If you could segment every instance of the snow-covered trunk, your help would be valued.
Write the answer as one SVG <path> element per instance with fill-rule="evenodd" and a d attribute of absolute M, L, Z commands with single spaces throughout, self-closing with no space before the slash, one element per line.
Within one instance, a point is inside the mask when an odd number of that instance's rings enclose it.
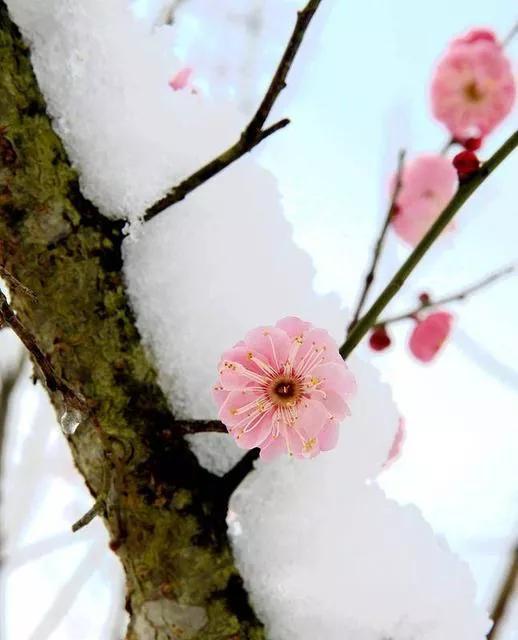
<path fill-rule="evenodd" d="M 105 496 L 105 522 L 112 538 L 111 545 L 123 564 L 127 580 L 127 608 L 130 614 L 128 637 L 133 640 L 187 638 L 264 638 L 262 628 L 252 611 L 233 560 L 226 533 L 225 517 L 228 497 L 224 482 L 202 468 L 179 433 L 143 348 L 127 303 L 121 271 L 122 224 L 103 217 L 80 193 L 77 180 L 59 140 L 52 129 L 30 63 L 28 51 L 0 0 L 0 257 L 6 268 L 38 297 L 36 302 L 13 290 L 12 303 L 22 321 L 28 327 L 60 376 L 92 406 L 90 416 L 69 439 L 75 462 L 94 497 Z M 57 408 L 62 404 L 58 393 L 48 391 Z"/>

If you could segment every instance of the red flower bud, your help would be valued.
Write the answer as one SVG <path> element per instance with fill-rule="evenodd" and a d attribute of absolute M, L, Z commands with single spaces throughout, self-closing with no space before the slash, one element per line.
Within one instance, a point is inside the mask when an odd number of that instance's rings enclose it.
<path fill-rule="evenodd" d="M 459 153 L 454 157 L 452 162 L 461 180 L 469 177 L 477 171 L 480 165 L 480 161 L 474 152 L 466 150 Z"/>
<path fill-rule="evenodd" d="M 419 296 L 419 302 L 420 300 L 421 304 L 426 305 L 430 303 L 430 297 L 428 293 L 424 292 L 422 292 Z"/>
<path fill-rule="evenodd" d="M 483 141 L 484 140 L 480 137 L 468 138 L 462 141 L 461 143 L 467 151 L 475 151 L 479 149 L 481 146 Z"/>
<path fill-rule="evenodd" d="M 378 326 L 373 329 L 369 338 L 369 344 L 371 348 L 375 351 L 382 351 L 389 347 L 391 343 L 391 339 L 386 330 L 384 326 Z"/>

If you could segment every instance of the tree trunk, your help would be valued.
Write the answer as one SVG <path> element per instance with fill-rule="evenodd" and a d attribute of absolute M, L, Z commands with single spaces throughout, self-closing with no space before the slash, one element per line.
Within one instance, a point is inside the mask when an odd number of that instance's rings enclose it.
<path fill-rule="evenodd" d="M 121 270 L 122 223 L 107 220 L 80 193 L 77 176 L 68 161 L 61 143 L 52 128 L 30 64 L 29 52 L 8 15 L 5 4 L 0 0 L 0 248 L 2 265 L 37 296 L 36 302 L 19 290 L 12 290 L 12 306 L 51 362 L 56 374 L 85 398 L 91 410 L 74 434 L 67 436 L 74 460 L 94 498 L 104 499 L 102 515 L 111 537 L 110 545 L 122 562 L 127 580 L 127 609 L 130 614 L 128 640 L 213 639 L 263 639 L 265 634 L 248 603 L 247 596 L 234 564 L 226 533 L 225 517 L 230 488 L 228 480 L 219 479 L 200 467 L 178 429 L 141 344 L 127 300 Z M 58 391 L 47 389 L 59 414 L 63 409 L 63 400 Z"/>

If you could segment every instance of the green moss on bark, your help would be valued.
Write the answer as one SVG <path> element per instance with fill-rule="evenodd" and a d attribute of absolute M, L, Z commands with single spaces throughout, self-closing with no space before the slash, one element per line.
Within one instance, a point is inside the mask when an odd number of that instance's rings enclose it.
<path fill-rule="evenodd" d="M 169 621 L 165 629 L 153 629 L 160 638 L 192 637 L 200 640 L 239 639 L 262 640 L 264 633 L 251 608 L 234 565 L 226 534 L 224 493 L 217 479 L 199 466 L 183 439 L 175 435 L 173 418 L 142 346 L 128 304 L 121 274 L 122 223 L 108 221 L 80 194 L 77 177 L 68 162 L 60 140 L 53 131 L 31 68 L 28 52 L 9 16 L 4 3 L 0 1 L 0 260 L 10 272 L 37 295 L 37 303 L 13 290 L 13 306 L 53 364 L 56 372 L 92 406 L 91 415 L 69 439 L 75 461 L 93 495 L 106 495 L 106 523 L 126 573 L 128 588 L 127 608 L 133 615 L 128 634 L 129 640 L 142 640 L 155 623 L 156 613 L 166 611 Z"/>

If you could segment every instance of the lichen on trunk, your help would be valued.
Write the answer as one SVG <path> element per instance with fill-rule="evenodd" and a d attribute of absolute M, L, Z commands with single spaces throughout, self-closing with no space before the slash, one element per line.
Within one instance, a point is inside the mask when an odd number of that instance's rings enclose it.
<path fill-rule="evenodd" d="M 262 640 L 265 634 L 252 609 L 234 564 L 226 532 L 225 519 L 228 495 L 225 483 L 201 468 L 177 428 L 137 332 L 125 292 L 121 269 L 122 222 L 107 220 L 81 195 L 77 175 L 70 165 L 62 144 L 53 130 L 31 66 L 28 48 L 10 19 L 5 4 L 0 0 L 0 255 L 2 265 L 37 296 L 36 302 L 16 290 L 11 291 L 13 307 L 63 380 L 85 398 L 92 410 L 69 441 L 77 467 L 94 497 L 104 499 L 104 519 L 111 536 L 111 546 L 121 560 L 127 579 L 127 607 L 131 619 L 127 639 L 134 640 L 186 638 Z M 62 408 L 57 393 L 48 392 L 57 408 Z"/>

